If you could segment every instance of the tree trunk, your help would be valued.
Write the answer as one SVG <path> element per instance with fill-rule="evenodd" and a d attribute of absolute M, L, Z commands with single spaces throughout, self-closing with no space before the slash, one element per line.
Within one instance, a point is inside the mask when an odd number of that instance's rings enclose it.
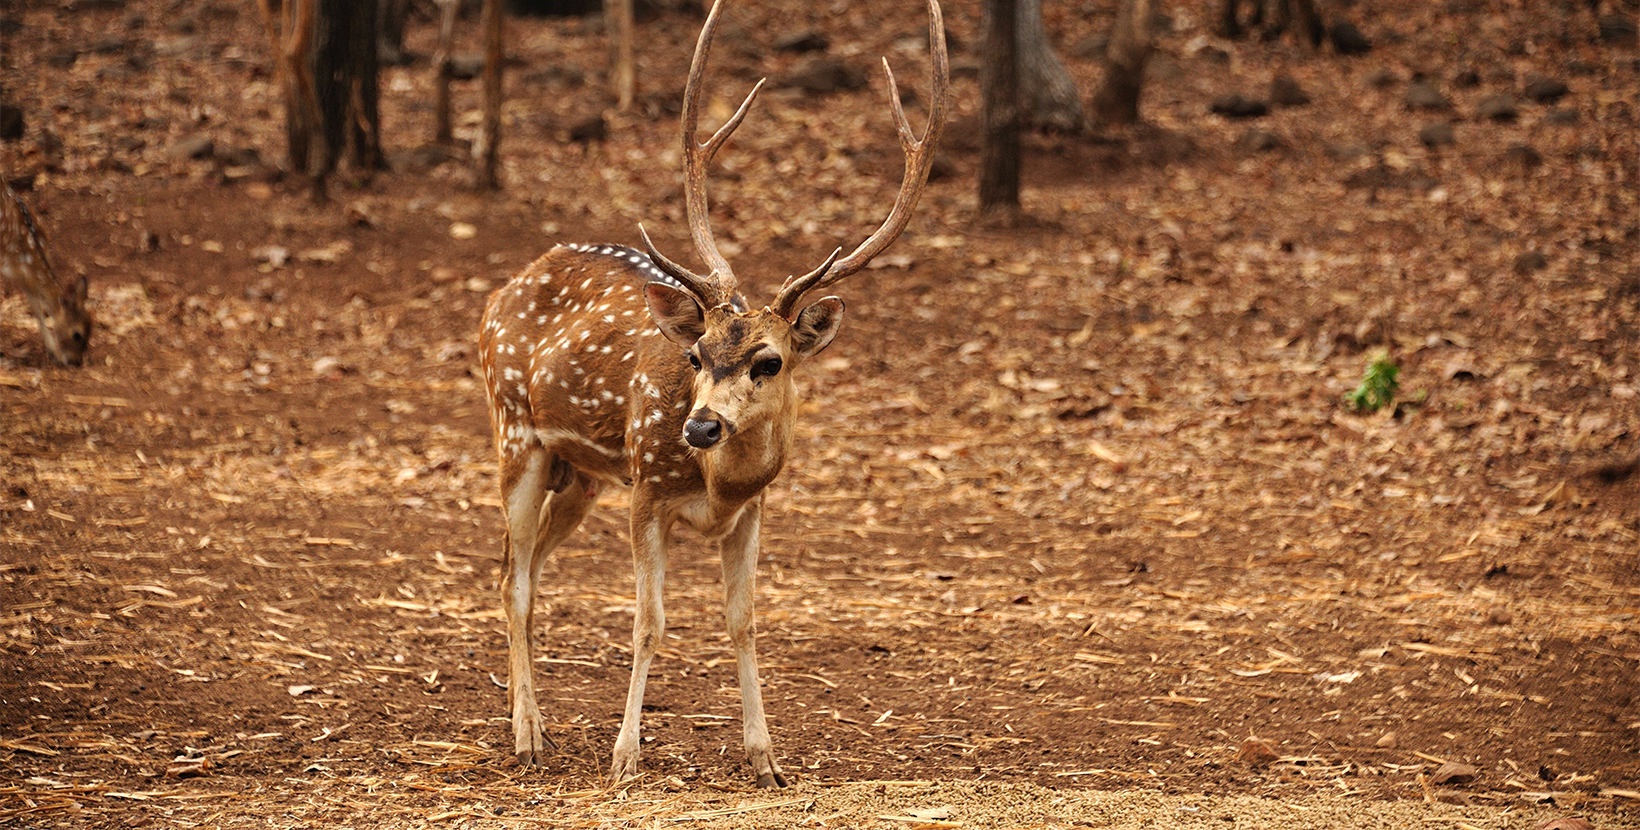
<path fill-rule="evenodd" d="M 485 42 L 485 61 L 483 77 L 484 106 L 482 118 L 480 164 L 478 183 L 480 188 L 486 190 L 499 189 L 498 150 L 501 139 L 501 112 L 503 91 L 502 76 L 503 44 L 502 0 L 484 0 L 481 16 Z"/>
<path fill-rule="evenodd" d="M 1151 0 L 1123 0 L 1107 49 L 1104 64 L 1104 75 L 1092 98 L 1091 107 L 1094 122 L 1107 125 L 1130 124 L 1139 121 L 1139 102 L 1146 64 L 1153 50 L 1152 23 L 1154 12 Z"/>
<path fill-rule="evenodd" d="M 453 131 L 451 110 L 452 54 L 453 31 L 460 0 L 437 0 L 440 13 L 440 26 L 437 50 L 434 56 L 434 64 L 437 69 L 435 89 L 435 141 L 442 145 L 453 144 Z"/>
<path fill-rule="evenodd" d="M 410 8 L 410 0 L 381 0 L 378 30 L 379 34 L 378 51 L 381 61 L 385 64 L 397 66 L 408 63 L 408 59 L 403 49 L 403 36 Z"/>
<path fill-rule="evenodd" d="M 289 0 L 275 10 L 274 0 L 259 0 L 286 103 L 286 136 L 291 170 L 311 177 L 314 201 L 326 201 L 326 181 L 346 147 L 350 162 L 367 175 L 381 164 L 377 55 L 377 0 Z"/>
<path fill-rule="evenodd" d="M 1031 128 L 1064 132 L 1079 132 L 1083 127 L 1084 116 L 1078 89 L 1066 66 L 1052 48 L 1043 22 L 1041 0 L 1016 0 L 1017 13 L 1016 26 L 1018 89 L 1023 95 L 1023 118 Z"/>
<path fill-rule="evenodd" d="M 380 150 L 379 27 L 379 0 L 344 0 L 342 14 L 346 21 L 345 37 L 338 38 L 337 47 L 343 50 L 342 75 L 338 80 L 336 93 L 348 97 L 343 112 L 344 142 L 350 164 L 368 179 L 385 164 Z"/>
<path fill-rule="evenodd" d="M 1017 30 L 1018 17 L 1016 0 L 983 0 L 984 51 L 981 76 L 983 146 L 979 186 L 979 205 L 981 214 L 1011 220 L 1019 211 L 1021 166 L 1018 47 Z"/>
<path fill-rule="evenodd" d="M 633 10 L 634 0 L 604 0 L 604 11 L 607 23 L 606 28 L 611 39 L 613 55 L 611 81 L 616 93 L 618 110 L 630 111 L 634 103 L 636 87 L 636 74 L 634 52 L 634 19 Z"/>

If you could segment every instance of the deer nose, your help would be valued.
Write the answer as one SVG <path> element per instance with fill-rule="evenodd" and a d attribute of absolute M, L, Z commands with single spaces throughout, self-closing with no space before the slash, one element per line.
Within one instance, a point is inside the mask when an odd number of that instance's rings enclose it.
<path fill-rule="evenodd" d="M 684 436 L 689 445 L 698 449 L 709 449 L 721 441 L 728 431 L 716 414 L 709 409 L 703 408 L 691 414 L 685 425 Z"/>

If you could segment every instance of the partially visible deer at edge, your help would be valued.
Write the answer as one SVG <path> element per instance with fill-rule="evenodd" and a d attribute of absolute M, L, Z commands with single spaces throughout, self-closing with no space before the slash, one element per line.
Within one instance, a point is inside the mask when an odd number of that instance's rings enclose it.
<path fill-rule="evenodd" d="M 754 311 L 736 290 L 737 280 L 715 242 L 708 215 L 706 176 L 709 162 L 744 118 L 762 83 L 754 87 L 736 113 L 702 144 L 696 140 L 704 71 L 722 3 L 715 3 L 700 34 L 685 90 L 682 117 L 686 211 L 694 248 L 709 270 L 699 275 L 659 254 L 640 225 L 647 252 L 616 246 L 558 245 L 492 294 L 481 325 L 480 348 L 497 451 L 505 525 L 503 594 L 509 644 L 509 703 L 519 764 L 542 764 L 549 744 L 536 700 L 532 669 L 533 602 L 547 555 L 578 526 L 602 489 L 612 485 L 631 487 L 630 525 L 636 581 L 632 673 L 609 777 L 617 782 L 637 774 L 640 717 L 647 676 L 666 627 L 662 596 L 670 532 L 678 520 L 718 543 L 724 582 L 726 623 L 737 661 L 746 758 L 759 787 L 786 786 L 766 725 L 754 648 L 753 592 L 764 489 L 778 474 L 793 445 L 794 371 L 834 340 L 845 308 L 838 297 L 804 298 L 861 270 L 904 231 L 926 182 L 950 103 L 949 72 L 939 0 L 928 0 L 933 86 L 926 131 L 920 140 L 909 126 L 886 59 L 889 100 L 907 163 L 897 199 L 881 227 L 845 257 L 838 250 L 812 272 L 787 279 L 771 305 Z"/>
<path fill-rule="evenodd" d="M 60 365 L 80 365 L 89 342 L 91 321 L 86 309 L 87 281 L 84 276 L 59 280 L 47 256 L 42 232 L 28 208 L 9 186 L 0 183 L 0 266 L 0 282 L 16 287 L 23 293 L 39 326 L 47 352 Z"/>

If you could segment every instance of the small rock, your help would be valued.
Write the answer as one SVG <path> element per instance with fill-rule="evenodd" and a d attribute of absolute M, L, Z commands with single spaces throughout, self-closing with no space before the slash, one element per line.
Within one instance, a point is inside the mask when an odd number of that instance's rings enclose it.
<path fill-rule="evenodd" d="M 1198 57 L 1216 64 L 1224 65 L 1230 63 L 1231 59 L 1229 52 L 1215 45 L 1208 45 L 1198 52 Z"/>
<path fill-rule="evenodd" d="M 1453 146 L 1456 142 L 1454 127 L 1449 123 L 1443 122 L 1429 123 L 1420 129 L 1419 138 L 1424 145 L 1432 148 L 1446 146 Z"/>
<path fill-rule="evenodd" d="M 196 159 L 206 159 L 211 157 L 215 151 L 214 141 L 207 135 L 197 134 L 179 139 L 169 150 L 170 157 L 177 160 Z"/>
<path fill-rule="evenodd" d="M 1635 45 L 1640 36 L 1636 23 L 1632 15 L 1621 13 L 1602 16 L 1598 23 L 1599 39 L 1608 46 L 1631 47 Z"/>
<path fill-rule="evenodd" d="M 1365 81 L 1368 85 L 1377 88 L 1383 88 L 1395 85 L 1400 79 L 1397 73 L 1385 66 L 1374 70 L 1366 76 Z"/>
<path fill-rule="evenodd" d="M 1489 610 L 1487 618 L 1487 624 L 1495 626 L 1500 626 L 1509 625 L 1513 620 L 1513 614 L 1508 608 L 1501 606 L 1496 606 Z"/>
<path fill-rule="evenodd" d="M 47 65 L 54 69 L 65 70 L 74 66 L 79 56 L 79 52 L 71 47 L 53 52 L 44 59 Z"/>
<path fill-rule="evenodd" d="M 1255 768 L 1267 766 L 1276 761 L 1281 757 L 1268 742 L 1253 738 L 1249 738 L 1242 743 L 1236 755 L 1236 760 Z"/>
<path fill-rule="evenodd" d="M 444 164 L 460 160 L 467 156 L 460 147 L 433 142 L 429 142 L 418 146 L 408 151 L 402 158 L 402 166 L 409 170 L 422 172 L 436 168 Z"/>
<path fill-rule="evenodd" d="M 1280 148 L 1283 144 L 1278 137 L 1257 127 L 1250 127 L 1237 139 L 1237 146 L 1244 150 L 1254 152 L 1267 152 Z"/>
<path fill-rule="evenodd" d="M 1327 149 L 1328 154 L 1337 161 L 1352 161 L 1371 154 L 1372 150 L 1368 145 L 1359 143 L 1350 144 L 1330 144 Z"/>
<path fill-rule="evenodd" d="M 466 280 L 463 285 L 466 290 L 473 293 L 488 293 L 493 287 L 491 282 L 484 278 L 475 276 Z"/>
<path fill-rule="evenodd" d="M 811 59 L 775 84 L 783 88 L 796 88 L 812 94 L 827 94 L 845 90 L 861 89 L 867 85 L 866 74 L 856 67 L 830 55 Z"/>
<path fill-rule="evenodd" d="M 1518 116 L 1518 111 L 1513 97 L 1507 93 L 1498 93 L 1485 97 L 1476 105 L 1476 117 L 1502 122 L 1514 121 Z"/>
<path fill-rule="evenodd" d="M 1389 749 L 1395 749 L 1398 745 L 1398 737 L 1394 731 L 1383 734 L 1375 743 L 1376 748 Z"/>
<path fill-rule="evenodd" d="M 829 39 L 825 34 L 811 30 L 786 35 L 776 42 L 776 50 L 783 52 L 803 53 L 805 52 L 826 51 L 830 45 Z"/>
<path fill-rule="evenodd" d="M 354 367 L 348 365 L 338 358 L 333 356 L 324 356 L 317 359 L 311 368 L 314 374 L 322 377 L 337 376 L 355 371 Z M 292 689 L 299 688 L 293 686 Z"/>
<path fill-rule="evenodd" d="M 1311 99 L 1294 78 L 1286 75 L 1279 75 L 1271 81 L 1269 96 L 1272 106 L 1289 107 L 1303 106 L 1311 103 Z"/>
<path fill-rule="evenodd" d="M 290 252 L 288 248 L 272 244 L 256 247 L 249 252 L 253 262 L 268 264 L 275 268 L 285 267 L 290 258 Z"/>
<path fill-rule="evenodd" d="M 1418 80 L 1411 83 L 1408 87 L 1405 98 L 1405 103 L 1408 109 L 1417 110 L 1446 110 L 1451 108 L 1451 104 L 1448 98 L 1441 93 L 1430 82 Z"/>
<path fill-rule="evenodd" d="M 1450 761 L 1443 764 L 1431 777 L 1431 783 L 1435 785 L 1442 785 L 1451 784 L 1458 785 L 1470 783 L 1478 776 L 1478 769 L 1471 765 Z"/>
<path fill-rule="evenodd" d="M 1568 126 L 1578 124 L 1581 117 L 1578 111 L 1565 109 L 1554 109 L 1544 114 L 1543 123 L 1555 126 Z"/>
<path fill-rule="evenodd" d="M 1510 163 L 1516 164 L 1529 171 L 1542 165 L 1543 160 L 1540 154 L 1528 145 L 1517 143 L 1511 145 L 1504 151 L 1504 159 Z"/>
<path fill-rule="evenodd" d="M 1523 93 L 1527 99 L 1540 103 L 1554 103 L 1569 93 L 1569 87 L 1560 80 L 1537 74 L 1532 74 L 1527 77 Z"/>
<path fill-rule="evenodd" d="M 1535 825 L 1534 830 L 1594 830 L 1594 823 L 1585 817 L 1579 816 L 1569 816 L 1560 818 L 1545 820 Z"/>
<path fill-rule="evenodd" d="M 570 128 L 568 135 L 570 142 L 586 145 L 596 142 L 603 142 L 608 136 L 608 125 L 602 114 L 596 114 L 579 122 Z"/>
<path fill-rule="evenodd" d="M 1261 117 L 1268 113 L 1268 106 L 1265 102 L 1247 98 L 1237 94 L 1231 94 L 1217 98 L 1210 104 L 1210 110 L 1214 113 L 1223 115 L 1229 118 L 1244 118 Z"/>
<path fill-rule="evenodd" d="M 1340 55 L 1359 55 L 1368 53 L 1371 48 L 1371 43 L 1357 27 L 1348 21 L 1340 19 L 1335 19 L 1328 28 L 1327 35 Z"/>
<path fill-rule="evenodd" d="M 1525 276 L 1541 270 L 1547 267 L 1548 263 L 1547 257 L 1539 251 L 1534 250 L 1522 253 L 1515 258 L 1513 265 L 1514 274 Z"/>

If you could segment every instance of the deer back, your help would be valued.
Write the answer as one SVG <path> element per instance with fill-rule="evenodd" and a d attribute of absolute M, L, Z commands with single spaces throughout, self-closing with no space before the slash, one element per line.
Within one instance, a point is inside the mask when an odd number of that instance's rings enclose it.
<path fill-rule="evenodd" d="M 86 310 L 87 282 L 85 276 L 59 281 L 48 259 L 43 234 L 28 208 L 7 185 L 0 186 L 0 244 L 0 281 L 14 286 L 24 294 L 40 327 L 46 349 L 60 365 L 80 365 L 89 342 L 91 320 Z"/>

